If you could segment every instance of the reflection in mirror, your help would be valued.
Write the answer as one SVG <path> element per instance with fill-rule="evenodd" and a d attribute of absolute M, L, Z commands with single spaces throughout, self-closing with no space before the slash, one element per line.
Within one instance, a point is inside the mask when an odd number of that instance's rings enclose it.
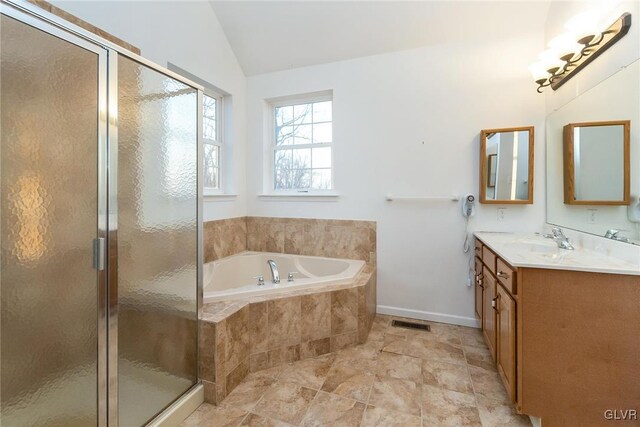
<path fill-rule="evenodd" d="M 481 175 L 480 185 L 481 203 L 512 204 L 531 204 L 533 200 L 533 126 L 523 128 L 516 128 L 485 130 L 481 131 L 481 149 L 480 153 Z"/>
<path fill-rule="evenodd" d="M 574 124 L 565 125 L 564 130 L 564 165 L 565 203 L 569 204 L 598 205 L 629 205 L 629 147 L 630 121 L 611 121 Z"/>
<path fill-rule="evenodd" d="M 640 59 L 600 83 L 557 109 L 546 118 L 547 223 L 621 241 L 640 244 L 640 136 L 637 131 L 640 117 Z M 573 178 L 575 196 L 565 203 L 565 173 Z M 565 157 L 564 136 L 573 139 L 574 152 Z M 565 159 L 576 165 L 572 172 L 565 168 Z M 564 133 L 568 124 L 574 124 L 569 134 Z M 606 126 L 585 126 L 593 123 Z M 618 121 L 612 125 L 604 122 Z M 625 190 L 625 182 L 628 178 L 628 186 Z M 626 154 L 628 160 L 622 161 Z M 625 163 L 628 169 L 625 174 Z M 624 201 L 628 193 L 628 201 Z"/>

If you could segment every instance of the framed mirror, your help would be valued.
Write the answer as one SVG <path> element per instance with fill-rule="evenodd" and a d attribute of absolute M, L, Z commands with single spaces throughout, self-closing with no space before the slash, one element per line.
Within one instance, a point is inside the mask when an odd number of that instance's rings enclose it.
<path fill-rule="evenodd" d="M 630 200 L 630 121 L 612 121 L 577 123 L 572 123 L 564 126 L 563 131 L 564 196 L 564 203 L 576 205 L 628 205 Z"/>
<path fill-rule="evenodd" d="M 480 137 L 480 203 L 493 204 L 533 204 L 534 150 L 534 127 L 524 127 L 482 130 Z"/>

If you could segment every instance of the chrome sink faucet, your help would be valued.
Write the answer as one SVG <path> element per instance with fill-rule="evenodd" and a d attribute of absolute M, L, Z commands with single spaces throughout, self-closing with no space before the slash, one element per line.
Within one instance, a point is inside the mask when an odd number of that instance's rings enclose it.
<path fill-rule="evenodd" d="M 568 237 L 564 235 L 563 231 L 559 227 L 555 227 L 551 229 L 552 234 L 545 234 L 544 237 L 552 239 L 557 243 L 558 248 L 568 250 L 574 250 L 574 248 L 569 241 Z"/>
<path fill-rule="evenodd" d="M 623 242 L 629 242 L 629 239 L 625 237 L 619 236 L 619 233 L 623 230 L 612 229 L 608 229 L 610 230 L 607 230 L 604 237 L 610 239 Z"/>
<path fill-rule="evenodd" d="M 280 284 L 280 279 L 278 269 L 276 264 L 274 260 L 269 259 L 267 262 L 270 268 L 272 276 L 272 283 L 276 284 Z"/>

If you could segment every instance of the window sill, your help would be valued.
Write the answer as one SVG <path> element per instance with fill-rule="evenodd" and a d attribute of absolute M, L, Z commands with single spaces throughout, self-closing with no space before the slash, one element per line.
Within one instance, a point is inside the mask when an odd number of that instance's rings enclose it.
<path fill-rule="evenodd" d="M 234 201 L 238 196 L 237 194 L 217 193 L 208 193 L 210 194 L 205 193 L 204 196 L 204 200 L 207 202 L 217 202 L 230 201 Z"/>
<path fill-rule="evenodd" d="M 325 193 L 266 193 L 257 195 L 258 198 L 267 201 L 294 201 L 307 202 L 311 201 L 328 202 L 335 202 L 341 196 L 337 193 L 333 192 L 327 192 Z"/>

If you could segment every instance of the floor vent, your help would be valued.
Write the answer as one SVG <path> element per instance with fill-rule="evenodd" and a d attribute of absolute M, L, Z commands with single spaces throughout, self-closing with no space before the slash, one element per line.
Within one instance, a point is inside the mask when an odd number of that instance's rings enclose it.
<path fill-rule="evenodd" d="M 392 324 L 393 327 L 397 327 L 411 329 L 423 330 L 424 331 L 430 332 L 430 325 L 426 324 L 417 323 L 398 320 L 394 320 L 393 319 Z"/>

